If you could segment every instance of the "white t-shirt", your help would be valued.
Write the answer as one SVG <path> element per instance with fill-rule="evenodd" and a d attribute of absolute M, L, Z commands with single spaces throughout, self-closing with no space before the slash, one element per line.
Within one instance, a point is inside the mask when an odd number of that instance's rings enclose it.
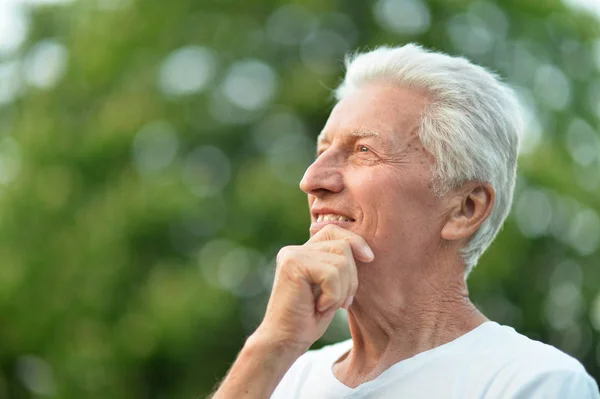
<path fill-rule="evenodd" d="M 433 399 L 511 398 L 534 399 L 599 399 L 600 395 L 597 384 L 577 360 L 553 347 L 530 339 L 518 333 L 512 328 L 488 321 L 462 336 L 448 343 L 421 353 L 393 365 L 374 380 L 364 383 L 353 389 L 338 381 L 332 371 L 333 364 L 353 346 L 350 340 L 308 352 L 299 358 L 288 371 L 270 399 L 336 399 L 340 398 L 355 399 L 361 398 L 402 399 L 420 398 Z"/>

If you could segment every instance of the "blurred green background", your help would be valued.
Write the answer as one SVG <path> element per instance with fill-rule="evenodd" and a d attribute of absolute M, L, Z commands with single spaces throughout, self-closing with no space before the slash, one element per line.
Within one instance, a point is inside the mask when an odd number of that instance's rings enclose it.
<path fill-rule="evenodd" d="M 469 278 L 472 297 L 488 317 L 555 346 L 581 360 L 593 377 L 600 377 L 600 27 L 600 2 L 544 0 L 379 0 L 375 1 L 321 0 L 276 1 L 272 0 L 0 0 L 0 398 L 204 398 L 226 371 L 246 338 L 261 319 L 272 282 L 273 259 L 280 247 L 304 242 L 308 235 L 307 201 L 297 185 L 314 152 L 314 141 L 332 106 L 331 90 L 341 81 L 343 55 L 350 50 L 412 41 L 453 54 L 460 54 L 495 70 L 518 89 L 527 121 L 514 207 L 503 231 Z M 343 312 L 317 346 L 348 337 Z"/>

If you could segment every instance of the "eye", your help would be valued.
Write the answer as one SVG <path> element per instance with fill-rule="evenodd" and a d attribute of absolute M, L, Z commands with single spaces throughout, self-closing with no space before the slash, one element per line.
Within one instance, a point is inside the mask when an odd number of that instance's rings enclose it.
<path fill-rule="evenodd" d="M 361 152 L 365 153 L 370 151 L 369 148 L 363 145 L 358 145 L 358 151 Z"/>

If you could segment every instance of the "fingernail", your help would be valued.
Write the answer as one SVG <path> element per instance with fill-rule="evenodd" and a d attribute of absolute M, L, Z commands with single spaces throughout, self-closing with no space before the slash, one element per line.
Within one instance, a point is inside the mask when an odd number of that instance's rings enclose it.
<path fill-rule="evenodd" d="M 363 252 L 366 257 L 372 260 L 373 258 L 374 260 L 374 254 L 370 247 L 366 246 L 363 248 Z"/>

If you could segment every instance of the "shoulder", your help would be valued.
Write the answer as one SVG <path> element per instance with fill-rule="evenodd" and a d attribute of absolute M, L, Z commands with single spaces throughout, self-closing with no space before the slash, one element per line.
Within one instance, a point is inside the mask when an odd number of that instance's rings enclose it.
<path fill-rule="evenodd" d="M 540 398 L 567 398 L 600 399 L 600 393 L 597 385 L 594 379 L 587 373 L 582 365 L 575 360 L 571 360 L 542 367 L 536 370 L 523 369 L 517 374 L 512 387 L 514 392 L 510 397 L 521 398 L 529 398 L 533 399 Z"/>
<path fill-rule="evenodd" d="M 496 324 L 492 335 L 497 339 L 501 339 L 494 349 L 502 360 L 497 371 L 497 378 L 507 397 L 524 398 L 564 398 L 568 397 L 589 398 L 600 398 L 596 383 L 578 360 L 550 345 L 531 339 L 509 327 Z"/>
<path fill-rule="evenodd" d="M 517 332 L 512 327 L 500 325 L 495 323 L 492 330 L 492 338 L 498 341 L 494 346 L 496 351 L 503 353 L 510 362 L 524 366 L 534 366 L 538 370 L 556 370 L 554 369 L 577 371 L 586 371 L 579 361 L 573 357 L 552 346 L 530 338 Z"/>

